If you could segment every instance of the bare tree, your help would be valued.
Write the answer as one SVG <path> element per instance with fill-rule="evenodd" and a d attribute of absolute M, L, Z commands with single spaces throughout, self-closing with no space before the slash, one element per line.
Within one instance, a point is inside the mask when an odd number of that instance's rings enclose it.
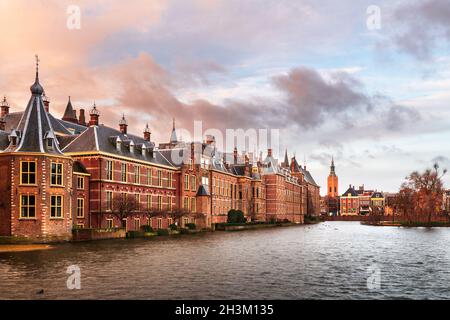
<path fill-rule="evenodd" d="M 126 194 L 124 194 L 116 198 L 112 201 L 111 208 L 111 213 L 121 221 L 122 227 L 125 227 L 124 219 L 128 218 L 128 217 L 133 215 L 137 209 L 137 204 L 135 199 L 133 196 L 129 196 Z"/>

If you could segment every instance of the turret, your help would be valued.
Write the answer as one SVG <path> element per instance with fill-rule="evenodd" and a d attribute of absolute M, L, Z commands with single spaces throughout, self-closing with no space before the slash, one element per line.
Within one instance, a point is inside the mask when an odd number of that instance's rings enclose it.
<path fill-rule="evenodd" d="M 7 100 L 5 95 L 0 105 L 0 117 L 4 117 L 8 115 L 9 114 L 9 110 L 10 106 Z"/>
<path fill-rule="evenodd" d="M 144 140 L 150 142 L 151 140 L 151 132 L 149 128 L 148 123 L 147 123 L 143 133 L 144 133 Z"/>
<path fill-rule="evenodd" d="M 128 125 L 124 115 L 123 113 L 122 118 L 119 122 L 119 128 L 121 133 L 125 135 L 127 134 L 127 129 Z"/>
<path fill-rule="evenodd" d="M 96 105 L 94 101 L 93 109 L 91 109 L 89 114 L 90 116 L 89 126 L 98 126 L 99 124 L 99 116 L 100 114 L 96 107 Z"/>

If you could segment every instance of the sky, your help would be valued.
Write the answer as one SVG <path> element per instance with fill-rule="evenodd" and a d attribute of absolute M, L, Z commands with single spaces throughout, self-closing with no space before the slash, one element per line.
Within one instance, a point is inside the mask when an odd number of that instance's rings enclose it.
<path fill-rule="evenodd" d="M 325 194 L 331 156 L 334 156 L 341 194 L 350 184 L 395 193 L 409 172 L 421 171 L 438 162 L 442 168 L 450 168 L 450 0 L 390 1 L 260 0 L 142 0 L 120 1 L 94 0 L 0 0 L 0 17 L 2 32 L 0 43 L 0 94 L 6 96 L 12 107 L 11 112 L 23 110 L 29 98 L 34 75 L 34 55 L 39 53 L 41 82 L 51 102 L 51 113 L 61 117 L 70 95 L 75 108 L 90 109 L 95 102 L 101 113 L 100 122 L 117 127 L 122 114 L 127 118 L 130 132 L 140 135 L 147 122 L 150 126 L 153 140 L 158 143 L 168 141 L 174 116 L 178 127 L 192 130 L 194 121 L 202 121 L 204 129 L 280 129 L 280 146 L 274 151 L 282 157 L 285 149 L 309 169 Z M 450 176 L 445 175 L 446 188 L 450 188 Z"/>

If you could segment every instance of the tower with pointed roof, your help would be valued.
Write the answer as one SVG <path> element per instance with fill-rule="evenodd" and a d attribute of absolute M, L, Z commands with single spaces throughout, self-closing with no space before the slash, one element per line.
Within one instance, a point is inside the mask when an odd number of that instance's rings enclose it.
<path fill-rule="evenodd" d="M 76 112 L 72 105 L 71 98 L 69 95 L 68 100 L 68 102 L 63 116 L 62 120 L 78 124 L 78 121 Z"/>
<path fill-rule="evenodd" d="M 339 196 L 338 182 L 338 176 L 336 175 L 335 168 L 334 157 L 332 157 L 330 169 L 330 172 L 327 181 L 327 193 L 328 197 L 333 198 L 335 198 Z"/>
<path fill-rule="evenodd" d="M 39 80 L 39 60 L 36 55 L 36 74 L 34 84 L 30 87 L 31 95 L 27 106 L 15 128 L 8 133 L 9 144 L 0 154 L 0 167 L 3 174 L 0 180 L 0 218 L 1 222 L 0 236 L 24 237 L 45 241 L 49 239 L 70 239 L 72 235 L 71 199 L 73 160 L 69 157 L 63 156 L 49 117 L 44 105 L 43 94 L 44 90 Z"/>

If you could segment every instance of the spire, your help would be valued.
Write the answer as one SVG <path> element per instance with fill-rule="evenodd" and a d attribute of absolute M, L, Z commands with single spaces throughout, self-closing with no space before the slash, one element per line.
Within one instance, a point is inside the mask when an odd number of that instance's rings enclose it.
<path fill-rule="evenodd" d="M 284 161 L 283 163 L 283 167 L 288 168 L 289 166 L 289 161 L 288 156 L 287 149 L 286 147 Z"/>
<path fill-rule="evenodd" d="M 178 141 L 176 133 L 175 120 L 175 118 L 173 118 L 173 127 L 170 139 L 170 143 L 172 143 L 176 144 Z"/>
<path fill-rule="evenodd" d="M 69 95 L 68 100 L 68 102 L 63 116 L 62 120 L 74 123 L 78 123 L 76 112 L 73 108 L 71 101 L 71 97 Z"/>
<path fill-rule="evenodd" d="M 58 154 L 62 154 L 59 148 L 57 140 L 50 121 L 46 112 L 42 95 L 44 90 L 43 89 L 39 82 L 39 60 L 36 55 L 36 77 L 35 82 L 31 87 L 32 95 L 24 112 L 22 117 L 17 126 L 16 131 L 20 133 L 17 137 L 19 140 L 16 148 L 15 143 L 11 143 L 10 148 L 17 152 L 49 153 Z"/>
<path fill-rule="evenodd" d="M 35 82 L 30 88 L 32 94 L 37 95 L 42 95 L 42 94 L 44 91 L 43 87 L 40 85 L 39 80 L 39 63 L 40 61 L 38 55 L 35 55 L 36 61 L 36 71 Z"/>
<path fill-rule="evenodd" d="M 330 175 L 335 175 L 335 167 L 334 160 L 334 156 L 332 156 L 332 159 L 330 169 Z"/>

